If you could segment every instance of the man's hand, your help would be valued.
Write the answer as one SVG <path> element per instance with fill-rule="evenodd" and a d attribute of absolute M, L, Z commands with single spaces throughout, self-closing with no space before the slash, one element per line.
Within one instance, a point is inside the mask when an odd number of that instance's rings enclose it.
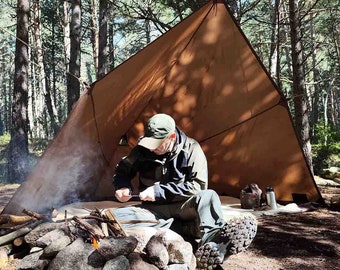
<path fill-rule="evenodd" d="M 118 201 L 122 202 L 126 202 L 130 200 L 132 196 L 131 196 L 130 192 L 131 193 L 129 188 L 122 188 L 115 191 L 115 197 L 116 197 Z"/>
<path fill-rule="evenodd" d="M 142 192 L 140 192 L 139 196 L 142 201 L 155 201 L 155 190 L 154 186 L 151 186 L 149 187 Z"/>

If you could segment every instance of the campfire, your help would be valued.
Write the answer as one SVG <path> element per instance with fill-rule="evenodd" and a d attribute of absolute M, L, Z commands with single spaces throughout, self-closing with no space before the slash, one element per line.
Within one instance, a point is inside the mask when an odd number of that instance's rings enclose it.
<path fill-rule="evenodd" d="M 164 228 L 144 227 L 124 228 L 123 224 L 150 223 L 158 221 L 153 220 L 118 220 L 111 209 L 103 209 L 87 210 L 89 215 L 68 217 L 66 210 L 62 221 L 52 221 L 58 211 L 54 210 L 49 214 L 41 214 L 25 209 L 22 216 L 10 215 L 6 214 L 0 215 L 0 256 L 5 253 L 7 257 L 19 258 L 20 261 L 16 269 L 47 269 L 51 270 L 58 269 L 134 269 L 196 269 L 196 262 L 192 245 L 172 230 Z M 5 260 L 0 260 L 0 268 L 4 267 Z"/>

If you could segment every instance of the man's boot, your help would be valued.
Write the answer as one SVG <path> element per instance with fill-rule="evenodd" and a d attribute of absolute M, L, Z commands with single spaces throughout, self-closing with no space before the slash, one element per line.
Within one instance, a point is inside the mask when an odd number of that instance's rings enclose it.
<path fill-rule="evenodd" d="M 243 215 L 234 217 L 227 221 L 225 225 L 221 228 L 218 231 L 211 241 L 200 246 L 195 253 L 196 258 L 197 262 L 197 269 L 214 269 L 221 265 L 225 259 L 229 255 L 236 254 L 246 250 L 251 243 L 255 236 L 257 232 L 257 221 L 254 215 L 250 214 L 241 214 Z"/>

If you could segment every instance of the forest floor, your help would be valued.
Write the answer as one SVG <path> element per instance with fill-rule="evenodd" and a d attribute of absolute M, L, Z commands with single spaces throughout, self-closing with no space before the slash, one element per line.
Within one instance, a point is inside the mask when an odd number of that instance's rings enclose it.
<path fill-rule="evenodd" d="M 306 212 L 290 214 L 283 214 L 258 218 L 258 233 L 249 248 L 244 252 L 229 257 L 223 264 L 223 269 L 240 270 L 302 270 L 306 269 L 311 270 L 331 270 L 340 269 L 340 209 L 316 206 L 314 210 Z M 340 195 L 340 187 L 324 187 L 318 186 L 326 202 L 331 198 Z"/>
<path fill-rule="evenodd" d="M 239 254 L 230 256 L 223 264 L 223 269 L 238 270 L 290 270 L 319 269 L 325 270 L 340 269 L 340 215 L 339 208 L 334 207 L 330 207 L 331 199 L 340 197 L 340 185 L 336 184 L 331 186 L 327 185 L 318 185 L 321 193 L 327 205 L 323 206 L 314 205 L 315 209 L 311 211 L 292 214 L 283 214 L 258 218 L 258 232 L 253 242 L 247 250 Z M 19 185 L 14 184 L 6 185 L 0 185 L 0 212 L 13 194 Z M 3 270 L 14 270 L 19 260 L 13 258 Z"/>

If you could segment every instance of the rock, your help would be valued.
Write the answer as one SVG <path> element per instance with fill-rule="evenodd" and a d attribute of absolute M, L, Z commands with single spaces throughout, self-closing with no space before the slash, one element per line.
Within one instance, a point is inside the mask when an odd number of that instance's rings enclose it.
<path fill-rule="evenodd" d="M 332 197 L 331 196 L 330 203 L 330 209 L 333 211 L 340 211 L 340 195 L 336 195 Z"/>
<path fill-rule="evenodd" d="M 36 246 L 44 248 L 49 245 L 56 240 L 60 238 L 65 236 L 66 234 L 63 230 L 59 229 L 55 229 L 55 230 L 49 232 L 43 235 L 43 236 L 36 240 Z"/>
<path fill-rule="evenodd" d="M 125 231 L 127 234 L 127 235 L 135 237 L 137 239 L 138 243 L 135 249 L 135 252 L 143 252 L 144 249 L 151 238 L 153 236 L 158 232 L 158 229 L 157 228 L 149 227 L 140 228 L 136 227 L 137 228 L 125 229 Z"/>
<path fill-rule="evenodd" d="M 107 261 L 121 255 L 127 255 L 132 252 L 133 252 L 137 245 L 137 239 L 131 236 L 127 236 L 129 237 L 117 238 L 112 238 L 114 237 L 106 238 L 102 239 L 99 243 L 99 246 L 98 251 Z"/>
<path fill-rule="evenodd" d="M 173 231 L 169 229 L 158 229 L 157 236 L 161 238 L 167 249 L 169 256 L 169 264 L 186 264 L 189 269 L 196 269 L 196 259 L 194 255 L 192 245 L 188 242 L 184 240 L 182 236 Z"/>
<path fill-rule="evenodd" d="M 188 270 L 188 266 L 185 264 L 170 264 L 167 269 L 170 270 Z"/>
<path fill-rule="evenodd" d="M 40 252 L 33 253 L 26 256 L 21 260 L 20 261 L 16 268 L 16 270 L 42 270 L 49 264 L 49 260 L 45 259 L 41 259 L 41 254 L 42 256 L 43 251 L 38 251 Z"/>
<path fill-rule="evenodd" d="M 0 248 L 0 269 L 4 269 L 4 268 L 8 262 L 8 257 L 7 252 L 5 248 Z"/>
<path fill-rule="evenodd" d="M 89 264 L 89 258 L 92 253 L 95 252 L 94 249 L 90 243 L 85 243 L 82 238 L 77 238 L 76 240 L 59 252 L 56 256 L 51 262 L 48 267 L 48 270 L 59 270 L 61 269 L 66 270 L 70 270 L 79 269 L 86 270 L 101 269 L 101 267 L 95 267 Z"/>
<path fill-rule="evenodd" d="M 147 255 L 150 262 L 155 265 L 160 269 L 166 269 L 169 262 L 169 255 L 166 247 L 163 241 L 161 236 L 156 235 L 152 237 L 151 238 L 145 247 L 145 251 Z"/>
<path fill-rule="evenodd" d="M 133 252 L 129 254 L 128 258 L 130 265 L 130 270 L 158 270 L 158 268 L 154 265 L 149 263 L 144 260 L 143 259 L 140 253 Z"/>
<path fill-rule="evenodd" d="M 37 245 L 36 241 L 43 236 L 49 232 L 58 229 L 60 229 L 65 225 L 61 223 L 57 223 L 51 222 L 49 223 L 44 223 L 35 228 L 27 234 L 26 234 L 24 238 L 26 243 L 27 243 L 31 246 L 30 247 L 38 246 Z"/>
<path fill-rule="evenodd" d="M 196 269 L 196 260 L 193 251 L 192 245 L 184 240 L 182 236 L 172 230 L 165 228 L 156 228 L 146 227 L 144 228 L 139 228 L 125 229 L 128 235 L 134 236 L 138 241 L 137 248 L 136 246 L 135 252 L 141 252 L 144 250 L 147 252 L 146 246 L 152 237 L 158 237 L 165 247 L 166 247 L 169 259 L 168 264 L 185 264 L 188 269 Z M 155 253 L 160 251 L 156 249 Z M 164 248 L 159 249 L 164 251 Z M 160 266 L 156 264 L 154 265 Z"/>
<path fill-rule="evenodd" d="M 107 261 L 102 270 L 110 270 L 114 269 L 125 270 L 130 270 L 130 266 L 129 261 L 126 257 L 121 255 L 111 260 Z"/>
<path fill-rule="evenodd" d="M 340 168 L 336 167 L 329 167 L 331 168 L 323 169 L 322 173 L 321 171 L 321 176 L 325 178 L 334 180 L 335 179 L 340 177 Z"/>
<path fill-rule="evenodd" d="M 65 248 L 65 247 L 71 243 L 71 240 L 69 236 L 65 235 L 61 235 L 58 239 L 56 239 L 52 242 L 46 247 L 44 249 L 43 253 L 43 257 L 51 258 L 56 256 L 58 253 L 60 251 Z"/>
<path fill-rule="evenodd" d="M 101 267 L 103 267 L 106 263 L 106 262 L 105 258 L 101 255 L 99 254 L 98 250 L 95 250 L 89 255 L 88 260 L 88 264 L 96 268 Z"/>

